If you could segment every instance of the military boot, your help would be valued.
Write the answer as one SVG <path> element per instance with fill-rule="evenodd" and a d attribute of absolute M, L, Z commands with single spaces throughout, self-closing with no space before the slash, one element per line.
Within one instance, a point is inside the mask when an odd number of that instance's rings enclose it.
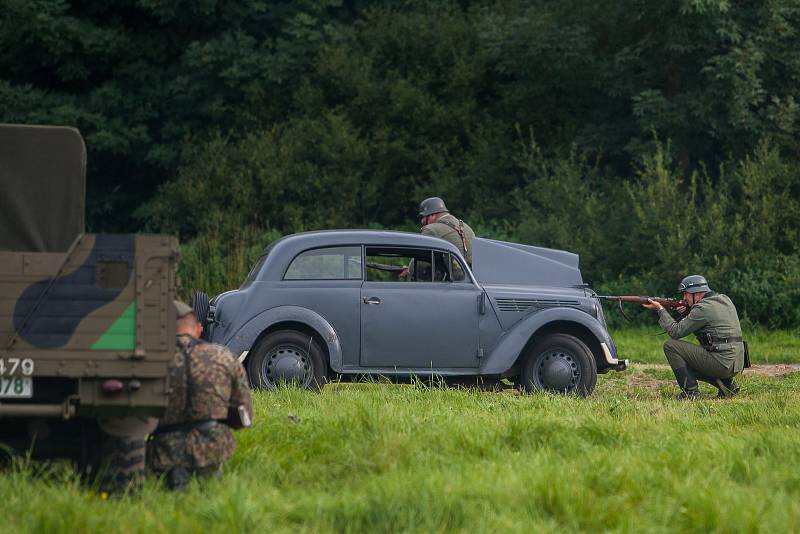
<path fill-rule="evenodd" d="M 721 399 L 730 398 L 736 395 L 740 391 L 740 387 L 735 382 L 733 378 L 723 379 L 715 378 L 703 375 L 697 375 L 695 379 L 709 384 L 718 389 L 717 399 Z"/>
<path fill-rule="evenodd" d="M 686 367 L 682 367 L 677 369 L 672 369 L 677 382 L 682 391 L 676 398 L 679 400 L 697 400 L 701 397 L 697 381 L 693 373 Z"/>
<path fill-rule="evenodd" d="M 740 390 L 740 386 L 736 383 L 733 377 L 726 379 L 717 379 L 715 384 L 718 389 L 718 393 L 717 398 L 722 399 L 731 398 L 738 394 Z"/>

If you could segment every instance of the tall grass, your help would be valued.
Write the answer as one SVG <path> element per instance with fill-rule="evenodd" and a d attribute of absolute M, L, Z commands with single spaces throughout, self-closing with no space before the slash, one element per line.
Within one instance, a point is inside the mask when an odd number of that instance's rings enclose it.
<path fill-rule="evenodd" d="M 602 376 L 594 397 L 583 399 L 542 394 L 524 396 L 466 390 L 372 384 L 331 385 L 318 394 L 288 389 L 255 395 L 255 427 L 238 433 L 239 446 L 222 480 L 195 481 L 185 493 L 169 493 L 150 479 L 142 495 L 105 501 L 79 485 L 63 470 L 55 469 L 36 476 L 29 465 L 10 470 L 0 486 L 4 512 L 0 530 L 33 532 L 100 531 L 129 532 L 271 531 L 284 532 L 456 532 L 666 531 L 793 531 L 800 527 L 800 394 L 800 373 L 779 379 L 748 376 L 742 378 L 744 393 L 735 400 L 683 403 L 670 399 L 677 389 L 670 383 L 642 368 Z"/>

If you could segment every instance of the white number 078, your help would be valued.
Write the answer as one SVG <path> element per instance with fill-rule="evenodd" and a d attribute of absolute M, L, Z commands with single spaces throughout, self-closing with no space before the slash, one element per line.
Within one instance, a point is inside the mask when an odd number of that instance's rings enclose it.
<path fill-rule="evenodd" d="M 6 376 L 4 375 L 12 376 L 16 374 L 20 374 L 24 376 L 31 376 L 34 372 L 34 361 L 30 358 L 21 359 L 19 358 L 0 358 L 0 376 Z"/>

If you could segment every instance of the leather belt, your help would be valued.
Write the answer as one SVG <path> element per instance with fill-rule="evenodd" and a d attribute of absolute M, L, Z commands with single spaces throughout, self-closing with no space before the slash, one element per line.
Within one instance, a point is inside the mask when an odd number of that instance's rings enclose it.
<path fill-rule="evenodd" d="M 714 344 L 720 344 L 733 343 L 742 342 L 744 338 L 740 337 L 720 338 L 718 338 L 711 336 L 711 339 Z"/>
<path fill-rule="evenodd" d="M 193 421 L 168 425 L 159 426 L 152 434 L 155 435 L 170 433 L 180 431 L 188 432 L 195 429 L 200 430 L 208 430 L 214 427 L 218 424 L 222 424 L 215 420 L 199 420 Z"/>

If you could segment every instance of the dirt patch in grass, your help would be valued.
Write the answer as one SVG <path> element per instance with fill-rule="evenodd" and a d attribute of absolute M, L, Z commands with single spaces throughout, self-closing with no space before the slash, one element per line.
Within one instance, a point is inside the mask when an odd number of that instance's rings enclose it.
<path fill-rule="evenodd" d="M 765 364 L 763 365 L 756 365 L 744 371 L 747 374 L 770 377 L 782 377 L 796 372 L 800 372 L 800 364 Z"/>
<path fill-rule="evenodd" d="M 782 377 L 796 372 L 800 372 L 800 364 L 758 364 L 744 371 L 745 374 L 769 377 Z M 669 366 L 665 364 L 637 364 L 631 366 L 631 370 L 670 370 Z"/>
<path fill-rule="evenodd" d="M 638 398 L 644 390 L 657 390 L 675 385 L 675 381 L 672 375 L 670 367 L 665 364 L 645 364 L 635 363 L 626 371 L 615 376 L 611 380 L 607 379 L 598 384 L 597 392 L 601 394 L 606 391 L 623 391 L 627 396 Z M 800 364 L 760 364 L 745 370 L 744 377 L 777 379 L 786 377 L 794 373 L 800 372 Z M 701 389 L 710 387 L 700 383 Z"/>

